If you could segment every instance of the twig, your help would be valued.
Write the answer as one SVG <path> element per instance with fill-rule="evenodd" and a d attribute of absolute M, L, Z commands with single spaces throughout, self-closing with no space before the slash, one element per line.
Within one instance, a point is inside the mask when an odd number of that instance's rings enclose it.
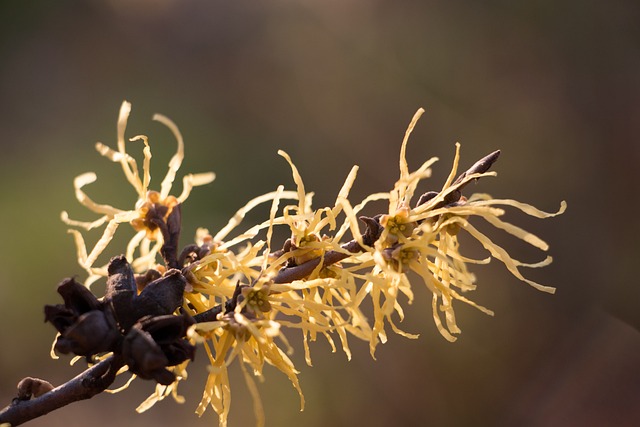
<path fill-rule="evenodd" d="M 175 268 L 179 269 L 180 265 L 178 261 L 178 256 L 177 251 L 181 228 L 181 205 L 179 204 L 174 206 L 166 221 L 162 218 L 154 218 L 150 221 L 159 228 L 160 228 L 164 241 L 160 251 L 162 257 L 168 269 Z"/>
<path fill-rule="evenodd" d="M 340 246 L 344 251 L 338 251 L 334 250 L 326 252 L 323 258 L 315 258 L 298 265 L 281 269 L 275 276 L 272 281 L 279 284 L 288 283 L 308 277 L 319 264 L 322 259 L 324 267 L 337 263 L 356 253 L 361 252 L 363 249 L 359 243 L 354 239 Z M 383 229 L 379 223 L 378 218 L 363 217 L 359 219 L 366 224 L 366 230 L 362 237 L 364 245 L 371 246 L 378 239 Z M 217 320 L 217 316 L 224 311 L 227 312 L 234 309 L 235 305 L 235 298 L 233 297 L 225 303 L 203 312 L 193 315 L 194 319 L 197 323 Z"/>
<path fill-rule="evenodd" d="M 37 397 L 27 400 L 14 399 L 12 403 L 0 411 L 0 423 L 9 423 L 12 427 L 19 425 L 77 401 L 88 399 L 102 392 L 114 382 L 117 371 L 124 365 L 121 358 L 111 356 L 89 368 L 74 378 L 59 386 Z"/>

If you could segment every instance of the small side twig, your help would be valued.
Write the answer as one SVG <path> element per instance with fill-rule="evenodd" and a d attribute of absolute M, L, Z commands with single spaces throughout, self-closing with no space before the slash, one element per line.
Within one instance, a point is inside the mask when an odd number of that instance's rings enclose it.
<path fill-rule="evenodd" d="M 179 204 L 174 207 L 166 220 L 154 218 L 151 220 L 161 231 L 164 241 L 160 251 L 162 257 L 165 263 L 167 268 L 180 268 L 180 264 L 178 260 L 178 253 L 177 253 L 181 228 L 181 205 Z"/>
<path fill-rule="evenodd" d="M 63 384 L 39 396 L 28 400 L 17 398 L 8 406 L 0 411 L 0 423 L 8 423 L 14 427 L 41 416 L 74 402 L 90 398 L 102 392 L 114 382 L 117 371 L 124 365 L 121 358 L 111 356 L 89 368 L 77 376 Z"/>
<path fill-rule="evenodd" d="M 458 186 L 455 190 L 446 195 L 444 199 L 432 208 L 436 209 L 457 203 L 462 198 L 462 190 L 470 181 L 461 184 L 465 177 L 474 174 L 487 172 L 498 159 L 500 155 L 500 150 L 496 150 L 482 158 L 472 165 L 469 169 L 458 176 L 451 186 Z M 417 207 L 436 197 L 439 193 L 435 191 L 430 191 L 421 195 L 417 203 Z"/>

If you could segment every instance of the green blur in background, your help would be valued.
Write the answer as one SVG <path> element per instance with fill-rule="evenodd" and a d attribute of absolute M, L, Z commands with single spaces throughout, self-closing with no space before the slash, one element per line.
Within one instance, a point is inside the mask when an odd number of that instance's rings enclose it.
<path fill-rule="evenodd" d="M 0 184 L 0 407 L 9 403 L 20 378 L 37 375 L 59 385 L 82 370 L 83 361 L 70 368 L 68 356 L 54 362 L 48 355 L 55 330 L 43 321 L 43 304 L 60 302 L 55 285 L 66 276 L 86 277 L 77 264 L 74 245 L 59 217 L 63 209 L 79 220 L 96 219 L 75 201 L 71 180 L 81 172 L 96 171 L 99 180 L 85 189 L 95 201 L 128 207 L 136 201 L 118 166 L 99 156 L 92 146 L 97 140 L 115 147 L 117 113 L 124 98 L 134 104 L 127 135 L 148 134 L 154 154 L 152 183 L 158 184 L 176 145 L 168 129 L 150 119 L 155 112 L 169 116 L 179 127 L 186 141 L 186 158 L 180 173 L 216 171 L 215 183 L 195 189 L 184 208 L 183 243 L 188 243 L 199 225 L 216 231 L 249 199 L 284 184 L 294 189 L 288 165 L 275 153 L 281 148 L 291 155 L 319 207 L 332 204 L 352 164 L 362 166 L 350 200 L 357 202 L 371 192 L 388 191 L 398 177 L 398 154 L 404 131 L 417 107 L 427 109 L 409 143 L 408 158 L 414 168 L 432 156 L 440 157 L 426 191 L 440 188 L 450 169 L 456 140 L 462 143 L 462 169 L 493 150 L 502 149 L 497 178 L 483 179 L 467 191 L 487 192 L 498 198 L 513 198 L 553 212 L 565 198 L 570 206 L 563 216 L 543 221 L 509 212 L 506 219 L 546 239 L 555 263 L 544 269 L 524 272 L 529 278 L 558 288 L 556 295 L 542 294 L 511 276 L 499 262 L 473 268 L 480 286 L 469 298 L 497 312 L 493 318 L 458 303 L 458 323 L 464 332 L 454 345 L 440 337 L 431 319 L 430 296 L 417 280 L 416 300 L 400 327 L 421 337 L 414 341 L 392 334 L 372 361 L 366 344 L 352 339 L 352 362 L 320 340 L 312 346 L 313 368 L 306 367 L 297 331 L 284 331 L 297 350 L 293 356 L 308 403 L 304 413 L 287 378 L 274 369 L 265 369 L 266 382 L 260 384 L 268 426 L 640 426 L 640 289 L 637 278 L 640 194 L 640 5 L 635 1 L 602 2 L 508 1 L 294 1 L 114 0 L 101 2 L 6 0 L 0 4 Z M 194 413 L 206 379 L 206 359 L 200 351 L 181 389 L 188 401 L 181 406 L 169 398 L 140 416 L 134 410 L 153 390 L 152 382 L 138 381 L 119 395 L 102 394 L 31 422 L 30 426 L 218 425 L 212 409 L 199 419 Z M 252 403 L 239 370 L 233 370 L 230 426 L 253 425 Z M 495 230 L 489 235 L 518 258 L 536 262 L 544 256 Z M 124 248 L 125 238 L 113 242 L 109 256 Z M 467 254 L 480 257 L 487 255 L 472 245 Z M 260 211 L 246 221 L 263 221 L 267 214 Z"/>

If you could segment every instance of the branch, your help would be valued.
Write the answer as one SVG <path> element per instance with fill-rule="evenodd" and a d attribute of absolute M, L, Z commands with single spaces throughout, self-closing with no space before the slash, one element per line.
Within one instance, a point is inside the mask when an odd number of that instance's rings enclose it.
<path fill-rule="evenodd" d="M 272 279 L 274 283 L 288 283 L 308 277 L 319 264 L 322 259 L 324 267 L 337 263 L 356 253 L 361 252 L 363 249 L 359 243 L 354 239 L 340 246 L 347 252 L 333 250 L 325 253 L 323 258 L 315 258 L 298 265 L 283 268 Z M 224 311 L 225 313 L 235 309 L 237 294 L 233 297 L 224 303 L 203 312 L 195 314 L 193 317 L 197 323 L 217 320 L 217 316 Z M 378 217 L 372 218 L 362 216 L 358 218 L 366 224 L 366 229 L 363 235 L 363 243 L 368 246 L 372 246 L 379 237 L 384 228 L 379 224 Z"/>
<path fill-rule="evenodd" d="M 13 427 L 19 425 L 77 401 L 88 399 L 102 392 L 114 382 L 117 371 L 123 366 L 122 358 L 112 356 L 89 368 L 74 378 L 63 384 L 39 396 L 29 400 L 18 398 L 14 399 L 11 404 L 0 411 L 0 423 L 8 423 Z"/>
<path fill-rule="evenodd" d="M 107 389 L 113 382 L 119 369 L 125 365 L 124 357 L 118 353 L 94 365 L 72 379 L 55 388 L 43 380 L 28 377 L 19 382 L 17 396 L 12 403 L 0 411 L 0 424 L 8 423 L 12 426 L 17 426 L 74 402 L 89 399 Z M 326 266 L 334 264 L 364 250 L 363 246 L 355 239 L 342 245 L 340 250 L 328 251 L 321 257 L 310 260 L 299 265 L 291 265 L 280 270 L 273 279 L 273 283 L 287 283 L 308 277 L 321 262 Z M 155 226 L 160 228 L 164 239 L 161 254 L 168 268 L 180 268 L 186 259 L 198 246 L 189 245 L 178 257 L 177 248 L 180 233 L 181 205 L 176 205 L 167 220 L 155 218 L 149 219 Z M 477 162 L 469 169 L 457 178 L 453 184 L 459 187 L 440 203 L 445 205 L 458 202 L 462 196 L 460 191 L 466 184 L 459 184 L 467 175 L 486 172 L 498 158 L 500 151 L 495 151 Z M 197 322 L 216 320 L 218 313 L 232 311 L 235 307 L 240 291 L 239 286 L 231 299 L 207 311 L 197 314 L 192 318 Z M 359 218 L 367 225 L 362 237 L 362 243 L 366 246 L 372 246 L 379 238 L 384 227 L 380 224 L 380 215 L 372 218 L 366 217 Z M 429 192 L 422 195 L 418 201 L 417 206 L 437 196 L 437 192 Z M 188 321 L 181 321 L 182 326 L 176 339 L 182 338 L 192 319 L 188 317 Z M 189 358 L 193 359 L 193 349 L 184 347 L 182 351 L 183 360 Z M 61 292 L 68 309 L 67 299 L 77 303 L 72 296 Z M 174 316 L 168 314 L 158 321 L 163 325 Z M 164 278 L 149 283 L 145 288 L 152 289 Z M 135 358 L 126 362 L 131 367 L 138 362 Z M 166 384 L 154 376 L 152 371 L 148 378 L 154 377 L 160 384 Z M 143 366 L 141 371 L 136 373 L 140 376 L 148 368 Z M 136 288 L 133 276 L 130 280 Z M 174 378 L 169 378 L 167 384 L 172 382 Z M 175 322 L 171 321 L 169 326 L 173 326 Z M 170 313 L 175 308 L 171 305 Z"/>

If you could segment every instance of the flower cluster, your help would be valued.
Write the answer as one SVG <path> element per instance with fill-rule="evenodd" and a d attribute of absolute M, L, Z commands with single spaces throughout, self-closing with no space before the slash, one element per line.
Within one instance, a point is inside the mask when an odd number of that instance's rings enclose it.
<path fill-rule="evenodd" d="M 183 192 L 177 197 L 170 195 L 173 183 L 184 158 L 184 144 L 182 136 L 175 124 L 165 116 L 156 113 L 153 119 L 167 126 L 174 135 L 177 142 L 177 149 L 170 161 L 168 171 L 160 186 L 160 191 L 149 190 L 151 178 L 150 170 L 151 152 L 147 136 L 141 135 L 130 138 L 129 142 L 140 141 L 144 142 L 142 174 L 139 169 L 135 158 L 127 152 L 125 132 L 132 104 L 124 101 L 120 109 L 117 128 L 117 151 L 102 143 L 97 143 L 96 148 L 99 153 L 113 162 L 120 164 L 127 180 L 136 191 L 138 199 L 132 209 L 119 209 L 107 204 L 100 204 L 93 201 L 83 190 L 85 186 L 96 181 L 96 173 L 88 172 L 78 176 L 74 181 L 75 195 L 79 202 L 93 212 L 102 215 L 97 219 L 90 222 L 71 220 L 66 211 L 62 211 L 61 218 L 64 223 L 73 227 L 69 232 L 74 236 L 79 264 L 90 274 L 85 284 L 89 285 L 96 280 L 107 275 L 106 266 L 97 267 L 93 265 L 106 249 L 120 224 L 129 222 L 137 233 L 130 241 L 126 249 L 126 256 L 137 272 L 143 272 L 155 267 L 156 258 L 164 242 L 161 226 L 165 223 L 174 208 L 185 201 L 189 196 L 193 187 L 208 184 L 216 178 L 214 173 L 189 174 L 183 177 Z M 88 253 L 83 235 L 78 228 L 88 231 L 104 226 L 103 235 Z"/>
<path fill-rule="evenodd" d="M 210 405 L 219 416 L 220 426 L 226 426 L 232 397 L 228 370 L 234 362 L 239 365 L 252 396 L 258 425 L 264 425 L 264 413 L 254 378 L 262 378 L 265 362 L 289 377 L 304 409 L 304 399 L 285 330 L 300 331 L 307 365 L 312 366 L 310 346 L 320 336 L 336 350 L 337 346 L 351 359 L 349 336 L 368 343 L 372 357 L 378 344 L 387 341 L 387 328 L 406 337 L 417 337 L 400 330 L 396 323 L 404 318 L 403 306 L 414 301 L 414 286 L 408 273 L 415 272 L 430 292 L 434 323 L 444 338 L 452 342 L 461 331 L 456 322 L 454 304 L 458 300 L 491 315 L 491 311 L 463 296 L 475 288 L 475 279 L 467 264 L 484 263 L 495 257 L 516 277 L 542 291 L 553 293 L 553 289 L 528 280 L 521 274 L 521 268 L 546 266 L 552 258 L 530 265 L 517 260 L 471 224 L 475 216 L 545 252 L 549 248 L 541 239 L 501 219 L 508 206 L 538 218 L 547 218 L 564 212 L 564 201 L 557 213 L 547 213 L 511 199 L 494 199 L 486 194 L 461 195 L 468 182 L 496 174 L 488 171 L 499 155 L 496 150 L 458 176 L 459 144 L 450 174 L 441 190 L 416 194 L 419 184 L 430 176 L 435 157 L 411 173 L 406 158 L 407 141 L 423 110 L 418 111 L 409 125 L 400 149 L 400 176 L 391 191 L 372 194 L 354 205 L 348 196 L 359 168 L 351 169 L 332 206 L 312 209 L 313 193 L 306 191 L 302 177 L 287 152 L 279 152 L 291 169 L 295 189 L 287 190 L 282 186 L 245 204 L 217 234 L 199 228 L 194 242 L 178 250 L 182 206 L 193 187 L 211 182 L 214 174 L 186 175 L 181 196 L 169 195 L 184 154 L 183 140 L 176 126 L 162 115 L 153 117 L 170 128 L 179 144 L 159 191 L 149 191 L 151 148 L 145 135 L 132 138 L 144 142 L 142 174 L 133 157 L 127 153 L 124 134 L 131 104 L 123 103 L 118 122 L 117 151 L 98 143 L 97 151 L 120 166 L 139 197 L 134 209 L 124 210 L 93 202 L 82 189 L 97 178 L 92 172 L 75 179 L 76 196 L 81 204 L 102 216 L 93 222 L 72 221 L 65 212 L 61 217 L 73 230 L 80 264 L 89 274 L 86 286 L 101 277 L 108 277 L 107 293 L 101 302 L 88 289 L 69 278 L 58 288 L 66 304 L 47 307 L 47 318 L 60 333 L 55 345 L 56 351 L 92 358 L 110 351 L 122 357 L 130 372 L 144 379 L 154 379 L 158 384 L 155 393 L 137 409 L 143 411 L 170 394 L 178 400 L 177 381 L 186 378 L 187 363 L 193 358 L 195 345 L 202 345 L 210 363 L 204 394 L 196 412 L 201 415 Z M 135 232 L 123 254 L 102 268 L 93 265 L 105 250 L 119 225 L 127 221 Z M 489 259 L 473 260 L 460 253 L 459 233 L 468 233 L 489 252 Z M 270 204 L 269 219 L 244 229 L 240 228 L 247 213 L 262 204 Z M 88 254 L 81 230 L 104 227 L 103 235 Z M 388 201 L 388 209 L 370 218 L 360 214 L 369 202 Z M 285 228 L 291 237 L 281 244 L 273 243 L 274 229 Z"/>

